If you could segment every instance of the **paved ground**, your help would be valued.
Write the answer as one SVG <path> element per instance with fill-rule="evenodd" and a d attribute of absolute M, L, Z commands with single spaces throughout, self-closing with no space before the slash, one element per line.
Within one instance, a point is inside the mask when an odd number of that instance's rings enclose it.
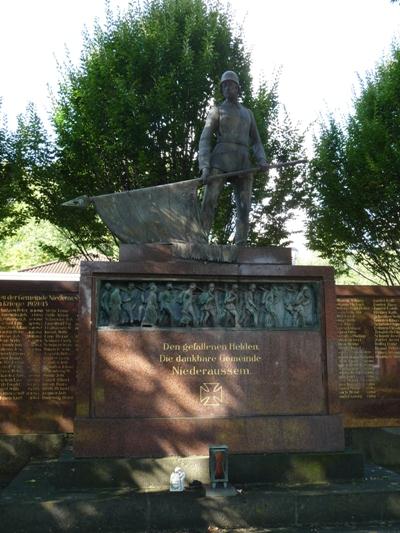
<path fill-rule="evenodd" d="M 359 525 L 346 525 L 334 527 L 310 527 L 302 528 L 272 528 L 256 529 L 252 528 L 248 529 L 225 529 L 213 528 L 194 530 L 169 530 L 159 531 L 154 530 L 143 532 L 141 533 L 351 533 L 400 533 L 400 523 L 383 522 L 377 523 L 365 525 L 362 527 Z"/>
<path fill-rule="evenodd" d="M 293 528 L 289 529 L 285 528 L 271 529 L 260 529 L 236 530 L 235 533 L 344 533 L 348 532 L 357 533 L 385 533 L 389 532 L 396 533 L 400 533 L 400 523 L 395 524 L 381 523 L 360 528 L 360 525 L 349 526 L 329 527 Z M 220 530 L 212 533 L 228 533 L 228 531 Z"/>

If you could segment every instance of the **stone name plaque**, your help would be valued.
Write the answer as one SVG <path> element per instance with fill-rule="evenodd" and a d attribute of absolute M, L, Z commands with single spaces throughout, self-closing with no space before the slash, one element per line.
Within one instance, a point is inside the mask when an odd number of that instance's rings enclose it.
<path fill-rule="evenodd" d="M 74 414 L 76 376 L 76 353 L 78 298 L 77 283 L 65 282 L 44 282 L 23 280 L 18 282 L 0 281 L 0 415 L 0 433 L 7 433 L 61 431 L 73 431 L 72 421 Z"/>
<path fill-rule="evenodd" d="M 337 296 L 338 356 L 339 366 L 339 395 L 345 416 L 345 425 L 350 427 L 371 426 L 400 425 L 400 289 L 391 287 L 365 286 L 337 286 Z"/>

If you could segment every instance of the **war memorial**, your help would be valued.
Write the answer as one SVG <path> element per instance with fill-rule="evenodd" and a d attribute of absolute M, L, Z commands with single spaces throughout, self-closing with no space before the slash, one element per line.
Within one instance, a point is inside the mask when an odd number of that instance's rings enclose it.
<path fill-rule="evenodd" d="M 246 245 L 251 202 L 252 174 L 283 164 L 267 164 L 252 112 L 238 103 L 240 84 L 235 72 L 225 71 L 220 82 L 225 101 L 210 111 L 199 145 L 200 178 L 173 184 L 94 197 L 81 197 L 67 202 L 68 206 L 84 207 L 91 202 L 120 243 L 118 262 L 81 262 L 80 282 L 0 282 L 0 431 L 7 446 L 17 448 L 25 458 L 20 468 L 33 458 L 3 492 L 0 505 L 6 531 L 27 530 L 18 506 L 29 509 L 31 531 L 42 531 L 43 523 L 53 530 L 109 530 L 156 531 L 164 528 L 195 527 L 306 526 L 321 523 L 400 519 L 400 476 L 377 466 L 365 472 L 363 454 L 386 465 L 395 464 L 396 434 L 392 434 L 392 452 L 379 449 L 380 428 L 400 426 L 399 330 L 400 290 L 386 287 L 335 287 L 333 268 L 292 265 L 291 249 L 276 247 L 254 248 Z M 233 183 L 236 206 L 236 232 L 232 244 L 220 246 L 207 242 L 219 195 L 227 179 Z M 203 489 L 209 484 L 209 446 L 227 449 L 231 493 L 211 494 Z M 173 494 L 166 491 L 175 465 L 186 472 L 186 491 Z M 50 512 L 47 502 L 58 497 L 57 512 Z M 258 166 L 250 166 L 249 145 Z M 196 191 L 204 185 L 202 205 Z"/>

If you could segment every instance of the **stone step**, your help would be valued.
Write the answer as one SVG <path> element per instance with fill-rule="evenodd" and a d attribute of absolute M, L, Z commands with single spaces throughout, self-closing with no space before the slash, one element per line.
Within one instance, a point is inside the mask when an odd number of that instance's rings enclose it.
<path fill-rule="evenodd" d="M 6 533 L 56 531 L 86 531 L 129 532 L 174 530 L 185 528 L 192 532 L 200 528 L 217 527 L 232 530 L 240 528 L 261 527 L 307 527 L 351 522 L 363 523 L 374 521 L 400 520 L 400 475 L 380 467 L 368 467 L 366 477 L 357 481 L 347 482 L 327 482 L 310 485 L 298 484 L 272 485 L 236 485 L 236 496 L 206 497 L 204 488 L 177 493 L 156 489 L 141 490 L 130 487 L 84 488 L 70 487 L 66 481 L 63 488 L 61 482 L 54 486 L 54 478 L 45 475 L 50 463 L 38 461 L 27 466 L 0 495 L 1 532 Z"/>
<path fill-rule="evenodd" d="M 365 455 L 366 459 L 383 466 L 393 467 L 392 466 L 400 467 L 400 428 L 356 428 L 347 430 L 347 439 L 352 448 L 360 451 Z"/>
<path fill-rule="evenodd" d="M 64 445 L 67 440 L 67 436 L 63 434 L 26 434 L 22 435 L 0 435 L 0 486 L 10 482 L 13 478 L 29 461 L 33 457 L 58 457 Z"/>
<path fill-rule="evenodd" d="M 59 459 L 40 462 L 32 465 L 20 477 L 19 482 L 28 483 L 30 477 L 40 477 L 42 481 L 56 488 L 80 489 L 128 487 L 141 490 L 164 490 L 169 488 L 170 475 L 176 466 L 181 467 L 186 474 L 186 482 L 199 481 L 203 484 L 209 484 L 209 460 L 207 456 L 148 458 L 97 458 L 75 459 L 70 450 L 66 449 Z M 344 452 L 318 453 L 268 454 L 230 454 L 228 478 L 232 484 L 278 483 L 322 483 L 328 481 L 358 479 L 362 478 L 364 473 L 363 455 L 358 452 L 348 451 Z M 41 472 L 35 475 L 35 469 Z"/>

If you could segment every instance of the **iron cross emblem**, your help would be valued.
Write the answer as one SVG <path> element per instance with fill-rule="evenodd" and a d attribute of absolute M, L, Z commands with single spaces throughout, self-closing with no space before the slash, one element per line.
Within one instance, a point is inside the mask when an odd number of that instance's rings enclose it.
<path fill-rule="evenodd" d="M 200 387 L 200 402 L 205 406 L 216 406 L 222 404 L 222 387 L 220 383 L 203 383 Z"/>

